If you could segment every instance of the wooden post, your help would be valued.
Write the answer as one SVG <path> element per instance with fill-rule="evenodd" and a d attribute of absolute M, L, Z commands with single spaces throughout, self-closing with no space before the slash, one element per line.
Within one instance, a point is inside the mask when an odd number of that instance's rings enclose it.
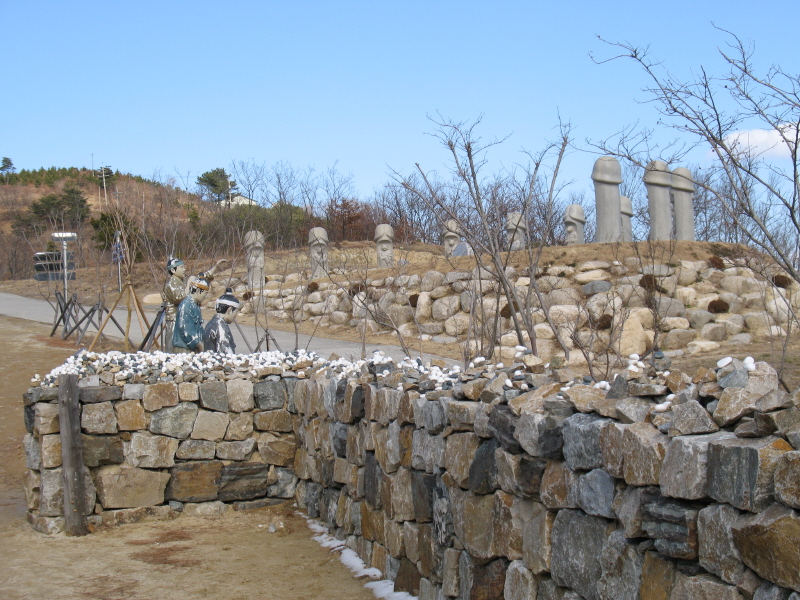
<path fill-rule="evenodd" d="M 62 463 L 65 530 L 67 535 L 82 536 L 88 533 L 85 515 L 85 502 L 84 467 L 82 450 L 78 379 L 77 375 L 59 375 L 59 412 L 60 434 L 62 449 Z"/>

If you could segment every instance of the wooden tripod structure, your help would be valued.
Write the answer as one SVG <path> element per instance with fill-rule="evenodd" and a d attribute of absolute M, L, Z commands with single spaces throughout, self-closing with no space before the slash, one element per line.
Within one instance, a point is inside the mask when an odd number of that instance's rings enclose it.
<path fill-rule="evenodd" d="M 131 322 L 132 310 L 136 313 L 142 335 L 145 336 L 150 327 L 140 303 L 136 295 L 129 277 L 128 276 L 117 298 L 110 309 L 107 313 L 88 350 L 92 351 L 95 345 L 99 339 L 109 319 L 124 295 L 126 296 L 127 317 L 125 331 L 125 341 L 126 351 L 130 350 L 132 346 L 129 338 Z"/>

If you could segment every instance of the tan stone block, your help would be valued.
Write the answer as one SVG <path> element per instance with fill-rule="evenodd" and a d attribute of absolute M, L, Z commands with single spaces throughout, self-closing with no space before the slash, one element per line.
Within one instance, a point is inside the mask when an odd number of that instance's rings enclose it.
<path fill-rule="evenodd" d="M 540 490 L 540 497 L 545 506 L 552 509 L 569 508 L 578 508 L 577 489 L 578 474 L 569 469 L 565 462 L 552 460 L 548 462 L 543 475 Z"/>
<path fill-rule="evenodd" d="M 146 414 L 140 400 L 127 400 L 115 403 L 114 407 L 116 412 L 118 427 L 120 431 L 132 431 L 147 429 L 147 421 Z"/>
<path fill-rule="evenodd" d="M 226 386 L 228 398 L 228 407 L 231 412 L 243 412 L 251 410 L 255 407 L 253 388 L 253 382 L 243 379 L 234 379 L 226 382 Z"/>
<path fill-rule="evenodd" d="M 630 485 L 642 486 L 647 485 L 658 485 L 661 468 L 666 452 L 669 438 L 647 423 L 634 423 L 627 427 L 623 434 L 623 450 L 625 457 L 623 470 L 625 481 Z"/>
<path fill-rule="evenodd" d="M 91 404 L 83 405 L 81 416 L 81 427 L 86 433 L 93 434 L 110 434 L 117 433 L 117 421 L 112 402 L 108 401 L 95 404 Z"/>
<path fill-rule="evenodd" d="M 199 392 L 199 388 L 196 383 L 186 382 L 178 383 L 178 395 L 180 401 L 199 401 L 200 397 Z"/>
<path fill-rule="evenodd" d="M 201 439 L 213 441 L 221 441 L 226 433 L 229 422 L 229 414 L 212 411 L 199 410 L 192 430 L 191 439 Z"/>
<path fill-rule="evenodd" d="M 646 552 L 643 563 L 641 580 L 640 593 L 641 600 L 670 600 L 672 590 L 677 573 L 677 568 L 675 563 L 662 557 L 658 552 Z"/>
<path fill-rule="evenodd" d="M 55 468 L 62 465 L 62 456 L 61 452 L 62 448 L 60 434 L 50 434 L 41 437 L 41 464 L 42 468 Z"/>
<path fill-rule="evenodd" d="M 147 468 L 166 468 L 174 465 L 174 457 L 179 445 L 179 440 L 170 437 L 155 435 L 148 432 L 138 432 L 132 434 L 130 443 L 126 445 L 125 450 L 126 462 L 134 467 Z"/>
<path fill-rule="evenodd" d="M 778 461 L 774 476 L 775 495 L 777 500 L 782 503 L 793 508 L 800 509 L 800 451 L 791 451 L 783 454 Z M 43 461 L 44 459 L 44 449 L 43 451 Z"/>
<path fill-rule="evenodd" d="M 34 429 L 40 435 L 59 433 L 59 427 L 58 404 L 40 403 L 35 404 Z"/>
<path fill-rule="evenodd" d="M 445 467 L 459 487 L 468 489 L 469 470 L 480 442 L 478 436 L 472 432 L 460 433 L 452 434 L 446 438 L 445 462 Z"/>
<path fill-rule="evenodd" d="M 231 416 L 225 435 L 225 440 L 234 441 L 241 441 L 247 439 L 253 431 L 253 415 L 250 413 L 239 413 Z"/>
<path fill-rule="evenodd" d="M 104 509 L 115 508 L 134 508 L 144 506 L 155 506 L 164 502 L 164 492 L 171 474 L 121 465 L 107 465 L 99 468 L 95 475 L 95 482 L 98 498 Z"/>
<path fill-rule="evenodd" d="M 258 442 L 258 451 L 263 461 L 268 464 L 272 464 L 278 466 L 288 466 L 292 464 L 294 460 L 297 447 L 297 437 L 293 434 L 279 434 L 268 432 L 264 432 L 259 435 Z"/>
<path fill-rule="evenodd" d="M 177 405 L 179 401 L 178 388 L 177 384 L 171 382 L 146 385 L 145 387 L 142 404 L 146 411 L 154 411 L 169 406 Z"/>
<path fill-rule="evenodd" d="M 254 425 L 256 430 L 289 433 L 293 431 L 293 424 L 292 415 L 286 410 L 282 410 L 263 411 L 254 414 Z"/>

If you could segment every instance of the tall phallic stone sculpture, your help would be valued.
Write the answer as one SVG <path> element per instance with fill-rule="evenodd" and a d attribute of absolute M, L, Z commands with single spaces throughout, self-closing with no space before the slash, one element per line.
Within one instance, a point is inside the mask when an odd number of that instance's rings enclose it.
<path fill-rule="evenodd" d="M 381 224 L 376 227 L 375 236 L 377 264 L 377 268 L 389 268 L 394 267 L 394 258 L 393 253 L 394 235 L 393 228 L 388 224 Z"/>
<path fill-rule="evenodd" d="M 309 256 L 311 267 L 311 279 L 323 276 L 328 274 L 329 270 L 328 265 L 328 246 L 329 240 L 328 235 L 325 229 L 321 227 L 314 227 L 309 232 Z"/>
<path fill-rule="evenodd" d="M 443 239 L 444 253 L 445 257 L 451 257 L 461 240 L 461 229 L 457 221 L 453 219 L 451 219 L 446 222 L 444 231 L 443 232 Z"/>
<path fill-rule="evenodd" d="M 675 239 L 679 241 L 695 241 L 695 223 L 693 205 L 694 186 L 692 173 L 688 168 L 680 167 L 673 170 L 671 180 L 671 187 L 674 211 L 675 229 Z"/>
<path fill-rule="evenodd" d="M 621 241 L 626 242 L 633 242 L 632 225 L 633 208 L 631 200 L 626 196 L 620 196 L 621 228 Z"/>
<path fill-rule="evenodd" d="M 505 227 L 507 235 L 508 250 L 512 251 L 524 249 L 527 243 L 527 225 L 521 212 L 512 212 L 508 213 Z"/>
<path fill-rule="evenodd" d="M 566 245 L 572 245 L 581 244 L 585 243 L 584 235 L 585 213 L 583 207 L 578 204 L 572 204 L 566 207 L 564 222 L 566 230 Z"/>
<path fill-rule="evenodd" d="M 596 160 L 591 176 L 595 186 L 596 218 L 596 227 L 595 242 L 600 243 L 616 242 L 621 240 L 620 194 L 619 186 L 622 182 L 621 168 L 619 162 L 611 156 L 602 156 Z"/>
<path fill-rule="evenodd" d="M 650 221 L 650 231 L 648 239 L 652 241 L 664 241 L 672 239 L 672 208 L 670 194 L 670 187 L 672 183 L 672 175 L 664 161 L 654 160 L 647 165 L 643 179 L 647 189 L 648 201 L 648 209 Z"/>
<path fill-rule="evenodd" d="M 262 288 L 265 282 L 265 259 L 264 255 L 265 239 L 264 234 L 258 231 L 252 230 L 246 233 L 244 237 L 244 247 L 246 258 L 247 278 L 248 288 L 251 290 L 257 290 Z"/>

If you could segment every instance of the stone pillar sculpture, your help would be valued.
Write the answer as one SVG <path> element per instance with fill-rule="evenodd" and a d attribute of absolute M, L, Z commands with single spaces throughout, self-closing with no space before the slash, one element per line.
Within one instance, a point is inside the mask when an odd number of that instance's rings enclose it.
<path fill-rule="evenodd" d="M 376 245 L 377 268 L 389 268 L 394 267 L 394 258 L 393 253 L 394 235 L 393 228 L 388 224 L 381 224 L 376 227 L 374 240 Z"/>
<path fill-rule="evenodd" d="M 664 241 L 672 239 L 672 209 L 670 195 L 670 188 L 672 181 L 672 175 L 664 161 L 654 160 L 647 165 L 643 179 L 647 189 L 648 201 L 648 209 L 650 221 L 650 231 L 648 239 L 652 241 Z"/>
<path fill-rule="evenodd" d="M 633 242 L 632 223 L 633 209 L 631 199 L 625 196 L 620 196 L 621 228 L 621 241 L 626 242 Z"/>
<path fill-rule="evenodd" d="M 508 213 L 505 227 L 507 234 L 508 251 L 513 251 L 525 249 L 527 242 L 527 225 L 521 212 L 512 212 Z"/>
<path fill-rule="evenodd" d="M 595 242 L 600 243 L 616 242 L 621 240 L 620 194 L 619 186 L 622 182 L 621 168 L 619 162 L 611 156 L 602 156 L 595 162 L 591 177 L 594 183 L 596 208 L 596 227 Z"/>
<path fill-rule="evenodd" d="M 694 186 L 692 173 L 688 168 L 680 167 L 673 170 L 671 180 L 671 186 L 674 210 L 675 232 L 675 239 L 679 241 L 695 241 L 695 223 L 693 205 Z"/>
<path fill-rule="evenodd" d="M 584 233 L 585 215 L 583 207 L 578 204 L 572 204 L 566 207 L 565 215 L 563 220 L 566 228 L 566 245 L 572 245 L 581 244 L 585 243 Z"/>
<path fill-rule="evenodd" d="M 246 256 L 247 280 L 249 290 L 257 290 L 262 288 L 265 282 L 265 259 L 264 255 L 265 239 L 264 234 L 258 231 L 252 230 L 246 233 L 244 237 L 244 248 Z"/>
<path fill-rule="evenodd" d="M 314 227 L 309 232 L 309 256 L 311 267 L 311 279 L 327 275 L 329 271 L 328 266 L 328 244 L 329 242 L 328 235 L 325 229 L 321 227 Z"/>
<path fill-rule="evenodd" d="M 452 257 L 455 250 L 461 240 L 461 229 L 457 221 L 453 219 L 451 219 L 446 222 L 443 235 L 444 257 Z"/>

